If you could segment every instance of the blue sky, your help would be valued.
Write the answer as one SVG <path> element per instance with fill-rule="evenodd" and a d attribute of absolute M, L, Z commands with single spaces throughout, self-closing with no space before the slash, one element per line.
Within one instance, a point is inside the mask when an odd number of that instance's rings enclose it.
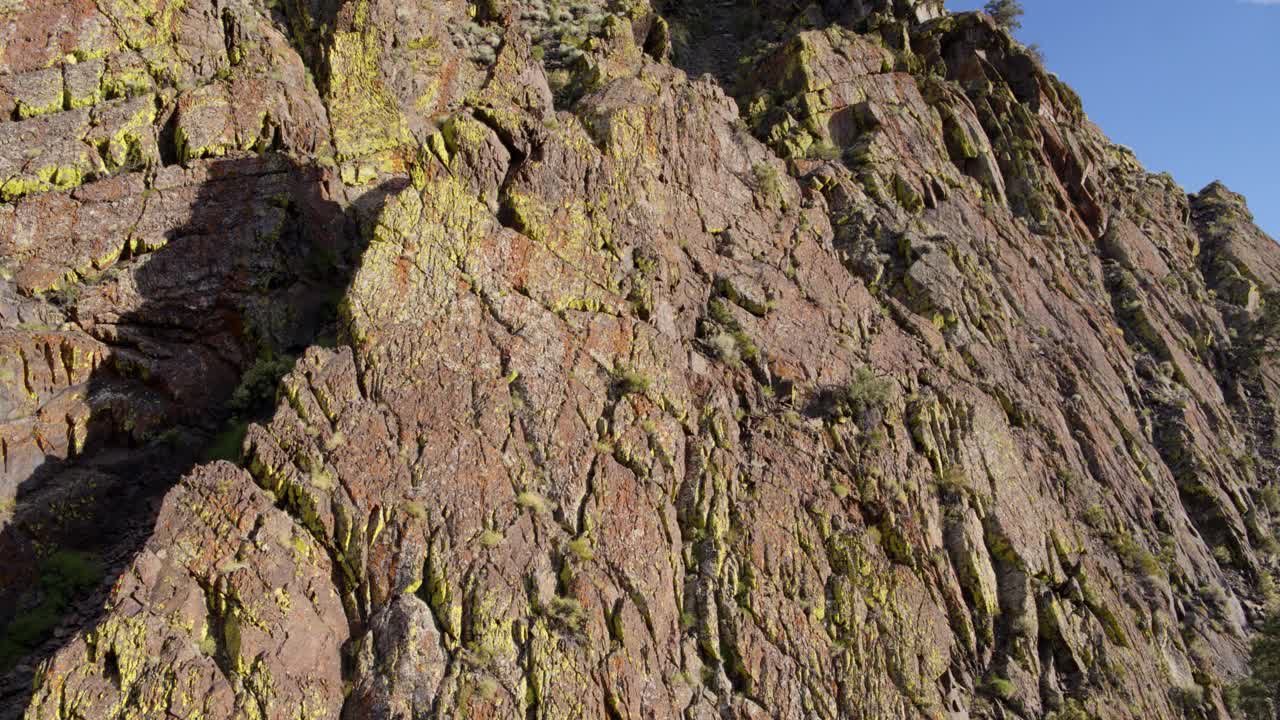
<path fill-rule="evenodd" d="M 1022 0 L 1026 11 L 1019 37 L 1023 42 L 1040 44 L 1050 68 L 1081 94 L 1086 112 L 1114 141 L 1131 147 L 1151 172 L 1168 171 L 1187 190 L 1194 193 L 1216 178 L 1246 197 L 1259 225 L 1274 238 L 1280 239 L 1280 0 Z M 946 0 L 950 10 L 975 10 L 986 3 L 976 0 Z"/>

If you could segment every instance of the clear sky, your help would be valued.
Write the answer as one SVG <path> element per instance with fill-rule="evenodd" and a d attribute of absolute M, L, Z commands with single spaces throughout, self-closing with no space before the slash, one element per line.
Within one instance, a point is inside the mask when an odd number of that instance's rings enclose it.
<path fill-rule="evenodd" d="M 1246 197 L 1258 224 L 1274 238 L 1280 239 L 1280 0 L 1022 0 L 1026 11 L 1018 37 L 1025 43 L 1037 43 L 1045 53 L 1047 66 L 1080 93 L 1086 111 L 1113 141 L 1131 147 L 1150 171 L 1168 171 L 1188 192 L 1196 192 L 1216 178 Z M 979 0 L 946 0 L 951 10 L 973 10 L 986 4 Z"/>

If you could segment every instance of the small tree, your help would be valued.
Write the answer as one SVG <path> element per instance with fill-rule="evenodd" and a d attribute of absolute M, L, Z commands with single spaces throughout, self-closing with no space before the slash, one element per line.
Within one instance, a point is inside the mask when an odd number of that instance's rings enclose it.
<path fill-rule="evenodd" d="M 993 18 L 998 25 L 1010 31 L 1021 29 L 1021 18 L 1024 14 L 1024 9 L 1020 0 L 989 0 L 984 7 L 985 12 Z"/>
<path fill-rule="evenodd" d="M 1229 697 L 1248 720 L 1274 720 L 1280 712 L 1280 615 L 1273 615 L 1259 629 L 1252 642 L 1250 660 L 1250 675 L 1234 688 Z"/>

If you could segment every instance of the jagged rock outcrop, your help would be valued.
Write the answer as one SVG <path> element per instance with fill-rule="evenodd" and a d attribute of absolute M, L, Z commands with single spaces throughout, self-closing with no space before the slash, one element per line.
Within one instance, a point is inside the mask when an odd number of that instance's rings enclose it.
<path fill-rule="evenodd" d="M 1071 91 L 985 15 L 944 13 L 940 2 L 716 3 L 304 0 L 68 1 L 0 5 L 1 148 L 0 385 L 4 570 L 0 599 L 14 671 L 4 697 L 25 718 L 821 717 L 1239 717 L 1252 637 L 1276 608 L 1279 247 L 1252 224 L 1243 200 L 1216 184 L 1191 197 L 1104 137 Z M 67 556 L 95 556 L 111 585 L 68 571 Z"/>

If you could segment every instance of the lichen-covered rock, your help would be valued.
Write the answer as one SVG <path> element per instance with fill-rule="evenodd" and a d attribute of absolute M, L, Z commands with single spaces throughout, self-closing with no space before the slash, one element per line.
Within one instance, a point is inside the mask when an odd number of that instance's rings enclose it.
<path fill-rule="evenodd" d="M 341 649 L 349 630 L 330 580 L 333 569 L 328 555 L 237 468 L 223 462 L 198 469 L 168 493 L 153 536 L 112 588 L 106 618 L 77 639 L 37 676 L 34 706 L 56 708 L 61 717 L 106 718 L 158 716 L 338 718 L 342 702 Z"/>
<path fill-rule="evenodd" d="M 20 658 L 0 698 L 30 718 L 209 717 L 1169 718 L 1230 716 L 1253 632 L 1276 609 L 1280 249 L 1253 226 L 1244 201 L 1217 184 L 1189 197 L 1165 176 L 1151 175 L 1089 122 L 1076 96 L 988 18 L 914 0 L 793 4 L 251 0 L 67 2 L 22 6 L 0 30 L 0 133 L 21 144 L 0 143 L 0 449 L 0 548 L 20 560 L 0 574 L 0 620 L 67 614 L 65 623 L 3 638 Z M 54 602 L 40 568 L 53 550 L 102 552 L 116 581 L 104 602 Z M 111 512 L 133 520 L 112 540 L 86 530 Z M 164 497 L 155 520 L 125 510 Z"/>

